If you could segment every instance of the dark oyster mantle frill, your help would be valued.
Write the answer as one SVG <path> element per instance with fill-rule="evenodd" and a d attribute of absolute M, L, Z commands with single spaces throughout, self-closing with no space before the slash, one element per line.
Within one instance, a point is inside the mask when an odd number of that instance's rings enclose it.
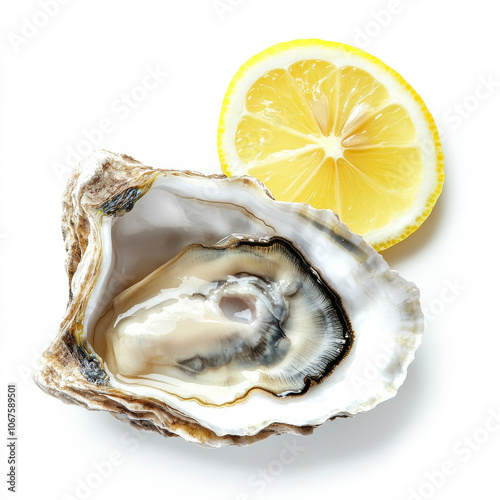
<path fill-rule="evenodd" d="M 69 282 L 69 303 L 56 339 L 43 355 L 34 381 L 45 391 L 65 401 L 94 410 L 104 410 L 136 427 L 216 447 L 232 444 L 248 445 L 275 433 L 307 434 L 327 420 L 368 410 L 396 394 L 419 344 L 423 328 L 418 289 L 389 269 L 383 258 L 360 238 L 349 231 L 331 211 L 314 209 L 308 205 L 277 202 L 260 182 L 250 177 L 237 178 L 149 168 L 130 157 L 99 150 L 80 164 L 73 172 L 64 194 L 62 228 L 67 254 L 66 266 Z M 367 378 L 365 369 L 377 359 L 377 372 Z"/>

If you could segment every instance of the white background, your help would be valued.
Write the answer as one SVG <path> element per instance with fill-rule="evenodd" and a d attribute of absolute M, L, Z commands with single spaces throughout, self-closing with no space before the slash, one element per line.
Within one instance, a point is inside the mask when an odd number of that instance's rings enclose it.
<path fill-rule="evenodd" d="M 1 393 L 0 440 L 6 442 L 6 384 L 18 384 L 18 477 L 16 498 L 23 499 L 103 499 L 126 498 L 169 499 L 290 499 L 309 498 L 442 499 L 499 498 L 500 426 L 500 332 L 498 316 L 498 196 L 500 87 L 498 10 L 494 1 L 458 2 L 454 0 L 301 1 L 283 0 L 141 0 L 46 0 L 50 16 L 42 13 L 43 0 L 1 1 L 0 151 Z M 445 189 L 431 216 L 414 235 L 383 254 L 391 266 L 419 285 L 427 321 L 424 341 L 397 397 L 358 417 L 328 422 L 308 437 L 278 436 L 246 448 L 205 449 L 177 438 L 167 439 L 149 432 L 136 432 L 105 413 L 92 413 L 49 397 L 33 384 L 30 373 L 33 361 L 55 335 L 68 297 L 60 230 L 61 196 L 72 161 L 69 150 L 85 150 L 88 135 L 98 147 L 128 154 L 151 166 L 219 172 L 215 133 L 222 99 L 232 75 L 250 56 L 277 42 L 311 37 L 344 42 L 363 48 L 396 69 L 420 93 L 434 116 L 443 137 L 446 166 Z M 0 496 L 7 498 L 7 448 L 2 443 Z M 149 69 L 158 72 L 158 86 L 143 93 L 139 88 Z M 127 94 L 140 99 L 124 105 Z M 105 133 L 95 132 L 104 119 Z"/>

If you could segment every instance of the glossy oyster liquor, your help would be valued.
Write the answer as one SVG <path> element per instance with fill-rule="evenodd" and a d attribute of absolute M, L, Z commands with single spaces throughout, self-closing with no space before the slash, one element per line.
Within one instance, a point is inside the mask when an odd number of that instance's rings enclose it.
<path fill-rule="evenodd" d="M 307 205 L 275 201 L 260 181 L 247 177 L 204 176 L 195 172 L 152 169 L 127 156 L 103 151 L 95 153 L 74 170 L 64 196 L 63 233 L 68 253 L 67 266 L 70 290 L 69 304 L 57 338 L 42 357 L 36 381 L 47 392 L 65 401 L 108 412 L 135 426 L 213 446 L 250 444 L 275 433 L 307 434 L 326 420 L 365 411 L 396 394 L 420 341 L 423 325 L 418 289 L 389 268 L 381 256 L 359 236 L 350 232 L 330 210 L 317 210 Z M 383 352 L 386 363 L 370 379 L 359 385 L 373 359 Z"/>

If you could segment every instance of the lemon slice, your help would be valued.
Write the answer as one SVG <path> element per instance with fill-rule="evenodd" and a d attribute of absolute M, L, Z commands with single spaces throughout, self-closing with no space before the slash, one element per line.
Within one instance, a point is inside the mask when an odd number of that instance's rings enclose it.
<path fill-rule="evenodd" d="M 228 175 L 251 175 L 263 181 L 277 200 L 307 203 L 317 208 L 333 210 L 352 231 L 360 234 L 378 250 L 382 250 L 405 238 L 421 225 L 433 208 L 441 191 L 444 178 L 442 149 L 434 120 L 420 97 L 400 75 L 376 58 L 360 50 L 344 44 L 311 39 L 286 42 L 273 46 L 248 60 L 233 77 L 225 96 L 219 121 L 218 150 L 223 171 Z"/>

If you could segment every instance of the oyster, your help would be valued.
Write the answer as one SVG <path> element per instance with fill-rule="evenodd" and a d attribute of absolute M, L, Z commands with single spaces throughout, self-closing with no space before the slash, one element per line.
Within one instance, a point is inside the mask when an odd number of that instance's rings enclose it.
<path fill-rule="evenodd" d="M 217 447 L 229 444 L 249 444 L 275 433 L 307 434 L 326 420 L 365 411 L 396 394 L 420 341 L 423 325 L 418 289 L 390 269 L 379 254 L 345 227 L 331 211 L 314 209 L 307 205 L 277 202 L 258 180 L 149 168 L 129 157 L 102 151 L 95 153 L 74 170 L 64 196 L 63 233 L 68 254 L 69 304 L 56 339 L 43 355 L 35 380 L 42 389 L 64 401 L 107 412 L 138 427 Z"/>

